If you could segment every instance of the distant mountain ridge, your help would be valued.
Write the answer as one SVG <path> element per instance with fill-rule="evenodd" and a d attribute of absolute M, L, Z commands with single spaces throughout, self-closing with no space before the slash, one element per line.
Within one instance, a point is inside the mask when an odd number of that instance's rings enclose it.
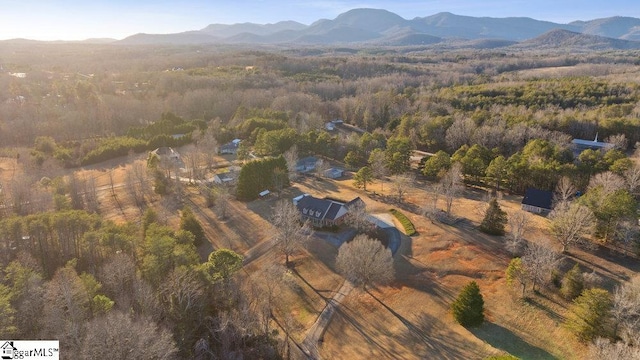
<path fill-rule="evenodd" d="M 598 49 L 636 49 L 635 41 L 640 42 L 640 19 L 620 16 L 561 24 L 524 17 L 514 17 L 502 18 L 465 16 L 444 12 L 424 17 L 418 17 L 408 20 L 390 11 L 379 9 L 353 9 L 339 15 L 334 19 L 320 19 L 310 25 L 306 25 L 293 21 L 283 21 L 273 24 L 262 24 L 247 23 L 227 25 L 219 24 L 212 24 L 202 29 L 174 34 L 137 34 L 116 42 L 120 44 L 206 44 L 210 43 L 227 44 L 335 45 L 343 44 L 362 45 L 381 45 L 400 46 L 460 43 L 466 41 L 481 46 L 486 43 L 489 47 L 509 46 L 515 42 L 529 41 L 555 30 L 563 30 L 588 37 L 578 38 L 573 35 L 573 46 Z M 537 42 L 530 42 L 523 47 L 538 43 L 548 47 L 553 46 L 553 41 L 560 41 L 557 45 L 567 44 L 567 38 L 557 34 Z M 588 41 L 596 41 L 598 45 L 592 46 Z M 617 41 L 605 41 L 601 38 L 610 38 Z"/>
<path fill-rule="evenodd" d="M 592 50 L 635 50 L 640 49 L 640 42 L 620 39 L 616 39 L 595 35 L 583 34 L 561 29 L 554 29 L 538 37 L 518 43 L 517 45 L 513 45 L 513 47 L 527 49 L 525 48 L 535 49 L 554 48 L 558 47 L 569 48 L 578 48 Z"/>

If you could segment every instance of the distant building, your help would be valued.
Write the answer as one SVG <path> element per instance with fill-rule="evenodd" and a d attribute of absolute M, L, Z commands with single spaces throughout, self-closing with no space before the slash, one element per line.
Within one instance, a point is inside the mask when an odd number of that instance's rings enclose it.
<path fill-rule="evenodd" d="M 308 194 L 304 194 L 293 199 L 294 203 L 298 209 L 303 220 L 309 220 L 313 226 L 317 227 L 332 226 L 336 226 L 342 224 L 351 207 L 356 206 L 364 206 L 364 202 L 358 197 L 350 201 L 345 203 L 335 199 L 326 198 L 322 199 L 316 198 Z"/>
<path fill-rule="evenodd" d="M 306 157 L 298 160 L 296 164 L 296 171 L 299 172 L 307 172 L 315 170 L 317 161 L 317 157 L 309 156 L 311 157 Z"/>
<path fill-rule="evenodd" d="M 572 141 L 573 148 L 576 155 L 578 155 L 582 152 L 589 149 L 592 150 L 602 150 L 606 151 L 610 149 L 614 148 L 614 144 L 603 142 L 598 141 L 598 135 L 597 133 L 594 140 L 574 139 Z"/>
<path fill-rule="evenodd" d="M 340 178 L 343 176 L 344 176 L 344 171 L 343 169 L 335 168 L 331 168 L 324 171 L 323 176 L 324 176 L 331 179 L 335 179 Z"/>
<path fill-rule="evenodd" d="M 213 178 L 213 182 L 217 184 L 233 184 L 237 178 L 237 174 L 234 172 L 225 172 L 223 173 L 215 174 Z"/>
<path fill-rule="evenodd" d="M 171 160 L 177 162 L 179 162 L 181 158 L 179 153 L 170 147 L 161 147 L 151 151 L 151 154 L 155 155 L 161 160 L 166 159 Z"/>
<path fill-rule="evenodd" d="M 522 201 L 522 209 L 526 211 L 539 214 L 543 213 L 547 213 L 552 210 L 553 194 L 551 191 L 540 190 L 538 189 L 530 188 L 526 190 L 525 195 Z"/>
<path fill-rule="evenodd" d="M 219 154 L 236 154 L 238 149 L 241 142 L 241 140 L 239 139 L 235 139 L 230 142 L 219 147 Z"/>

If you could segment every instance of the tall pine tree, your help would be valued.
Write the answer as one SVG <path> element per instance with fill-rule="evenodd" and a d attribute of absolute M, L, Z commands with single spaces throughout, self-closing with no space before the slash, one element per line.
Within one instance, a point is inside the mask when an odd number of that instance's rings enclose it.
<path fill-rule="evenodd" d="M 484 218 L 480 226 L 480 230 L 488 234 L 495 235 L 505 235 L 505 226 L 507 223 L 507 214 L 500 207 L 498 203 L 497 199 L 493 198 L 490 202 Z"/>
<path fill-rule="evenodd" d="M 180 226 L 180 230 L 185 230 L 190 232 L 194 235 L 195 241 L 195 245 L 198 246 L 206 242 L 207 240 L 204 230 L 200 223 L 193 212 L 190 207 L 185 207 L 182 211 Z"/>
<path fill-rule="evenodd" d="M 472 281 L 466 285 L 459 294 L 455 301 L 452 303 L 451 308 L 456 321 L 463 326 L 477 326 L 483 323 L 484 319 L 484 301 L 478 285 L 475 281 Z"/>

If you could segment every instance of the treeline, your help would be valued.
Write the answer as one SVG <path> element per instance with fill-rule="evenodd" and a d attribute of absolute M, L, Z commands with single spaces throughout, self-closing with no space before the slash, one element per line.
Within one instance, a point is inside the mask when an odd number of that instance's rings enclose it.
<path fill-rule="evenodd" d="M 265 190 L 276 191 L 280 191 L 285 187 L 289 186 L 289 179 L 287 163 L 284 157 L 280 156 L 276 158 L 268 158 L 251 161 L 243 165 L 238 180 L 236 195 L 239 200 L 248 201 L 258 198 L 259 194 Z"/>
<path fill-rule="evenodd" d="M 531 107 L 547 107 L 553 105 L 563 109 L 585 106 L 589 107 L 614 105 L 615 104 L 635 103 L 637 96 L 638 86 L 633 84 L 611 84 L 605 81 L 595 79 L 588 77 L 569 77 L 560 79 L 533 80 L 521 83 L 489 84 L 458 86 L 451 89 L 445 89 L 438 95 L 444 100 L 448 100 L 454 108 L 461 109 L 465 111 L 473 111 L 478 108 L 486 108 L 496 105 L 510 105 Z"/>
<path fill-rule="evenodd" d="M 126 136 L 109 137 L 70 142 L 56 143 L 52 137 L 37 137 L 31 154 L 36 164 L 40 165 L 50 156 L 61 162 L 66 167 L 72 167 L 89 165 L 127 155 L 131 152 L 139 153 L 165 146 L 176 147 L 191 143 L 193 131 L 206 131 L 206 124 L 201 120 L 186 121 L 172 113 L 164 113 L 159 121 L 144 127 L 130 128 Z"/>

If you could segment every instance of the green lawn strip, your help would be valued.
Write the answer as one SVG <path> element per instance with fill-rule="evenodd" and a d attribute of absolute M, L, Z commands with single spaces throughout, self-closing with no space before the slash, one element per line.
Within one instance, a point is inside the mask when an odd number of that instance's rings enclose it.
<path fill-rule="evenodd" d="M 399 211 L 393 208 L 389 210 L 391 214 L 393 214 L 397 220 L 401 223 L 404 228 L 406 235 L 411 236 L 417 233 L 415 228 L 413 224 L 409 218 Z"/>

